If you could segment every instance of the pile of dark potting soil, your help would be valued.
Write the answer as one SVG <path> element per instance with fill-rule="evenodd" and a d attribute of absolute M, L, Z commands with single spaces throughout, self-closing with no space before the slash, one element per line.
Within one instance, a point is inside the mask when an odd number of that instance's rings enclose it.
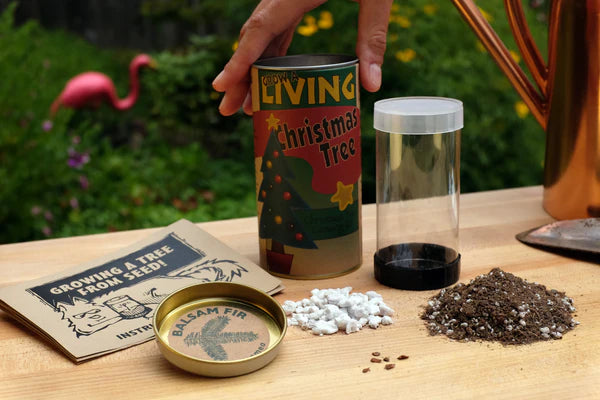
<path fill-rule="evenodd" d="M 553 289 L 549 290 L 543 285 L 528 282 L 514 275 L 495 268 L 488 273 L 479 276 L 466 284 L 458 284 L 451 288 L 442 289 L 438 295 L 431 298 L 421 316 L 426 322 L 430 335 L 442 334 L 457 341 L 496 341 L 506 344 L 527 344 L 539 341 L 561 339 L 564 334 L 575 327 L 579 323 L 571 316 L 575 311 L 573 300 L 564 293 Z"/>

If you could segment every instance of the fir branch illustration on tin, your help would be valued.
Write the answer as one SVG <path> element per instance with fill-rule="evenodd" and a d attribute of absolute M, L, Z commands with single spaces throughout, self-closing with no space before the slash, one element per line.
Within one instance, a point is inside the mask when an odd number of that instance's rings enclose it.
<path fill-rule="evenodd" d="M 224 316 L 219 316 L 208 321 L 204 326 L 200 332 L 192 332 L 185 337 L 184 342 L 188 347 L 200 345 L 205 352 L 214 360 L 219 361 L 224 361 L 228 360 L 228 355 L 221 344 L 247 342 L 252 342 L 258 339 L 258 334 L 252 331 L 234 332 L 222 332 L 229 323 L 231 318 Z"/>

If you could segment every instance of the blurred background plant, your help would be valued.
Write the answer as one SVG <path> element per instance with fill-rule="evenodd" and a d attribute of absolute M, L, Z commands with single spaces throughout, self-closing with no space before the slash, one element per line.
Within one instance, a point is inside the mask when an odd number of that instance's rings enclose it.
<path fill-rule="evenodd" d="M 212 90 L 211 83 L 236 48 L 239 29 L 258 2 L 253 0 L 220 1 L 216 0 L 152 0 L 89 2 L 67 1 L 0 1 L 0 243 L 165 225 L 183 217 L 195 222 L 256 215 L 252 120 L 240 113 L 226 119 L 217 113 L 221 95 Z M 468 192 L 540 184 L 543 170 L 544 134 L 514 90 L 450 2 L 436 2 L 429 0 L 405 0 L 394 4 L 389 29 L 382 88 L 377 94 L 361 92 L 363 164 L 363 202 L 375 202 L 373 104 L 378 99 L 400 96 L 442 96 L 458 98 L 465 103 L 465 126 L 462 137 L 461 178 L 462 192 Z M 133 108 L 120 114 L 105 106 L 95 110 L 62 110 L 51 120 L 48 107 L 70 77 L 87 70 L 101 71 L 112 78 L 121 97 L 128 91 L 128 63 L 134 55 L 143 51 L 150 53 L 160 66 L 156 71 L 143 70 L 140 99 Z M 331 0 L 308 14 L 299 25 L 289 53 L 354 53 L 358 4 L 341 0 Z M 502 0 L 491 0 L 482 4 L 482 11 L 513 52 L 513 57 L 522 65 L 504 15 Z M 544 0 L 535 0 L 525 7 L 533 34 L 545 55 L 547 5 Z"/>

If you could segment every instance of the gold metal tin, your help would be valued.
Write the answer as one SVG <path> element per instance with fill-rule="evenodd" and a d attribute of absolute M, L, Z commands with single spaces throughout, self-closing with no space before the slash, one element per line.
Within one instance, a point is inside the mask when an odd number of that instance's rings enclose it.
<path fill-rule="evenodd" d="M 348 273 L 360 267 L 362 262 L 361 191 L 361 149 L 359 71 L 358 59 L 354 56 L 337 54 L 303 54 L 257 60 L 251 68 L 255 164 L 260 265 L 273 275 L 296 279 L 325 279 Z"/>
<path fill-rule="evenodd" d="M 287 329 L 287 321 L 285 313 L 277 301 L 265 293 L 249 286 L 226 282 L 212 282 L 190 286 L 175 292 L 163 300 L 156 310 L 153 320 L 154 331 L 159 348 L 167 360 L 178 367 L 190 372 L 209 377 L 227 377 L 245 374 L 261 368 L 273 360 L 279 351 L 279 347 Z"/>

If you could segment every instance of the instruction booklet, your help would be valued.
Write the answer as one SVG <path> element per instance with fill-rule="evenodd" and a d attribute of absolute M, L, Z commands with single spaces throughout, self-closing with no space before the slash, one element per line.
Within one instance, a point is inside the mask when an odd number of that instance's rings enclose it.
<path fill-rule="evenodd" d="M 269 274 L 251 261 L 187 220 L 181 220 L 122 250 L 121 250 L 57 274 L 12 286 L 0 288 L 0 308 L 59 347 L 72 361 L 79 362 L 142 343 L 153 338 L 152 318 L 159 303 L 170 294 L 178 289 L 198 283 L 219 281 L 234 282 L 254 287 L 272 295 L 283 289 L 281 281 Z"/>

